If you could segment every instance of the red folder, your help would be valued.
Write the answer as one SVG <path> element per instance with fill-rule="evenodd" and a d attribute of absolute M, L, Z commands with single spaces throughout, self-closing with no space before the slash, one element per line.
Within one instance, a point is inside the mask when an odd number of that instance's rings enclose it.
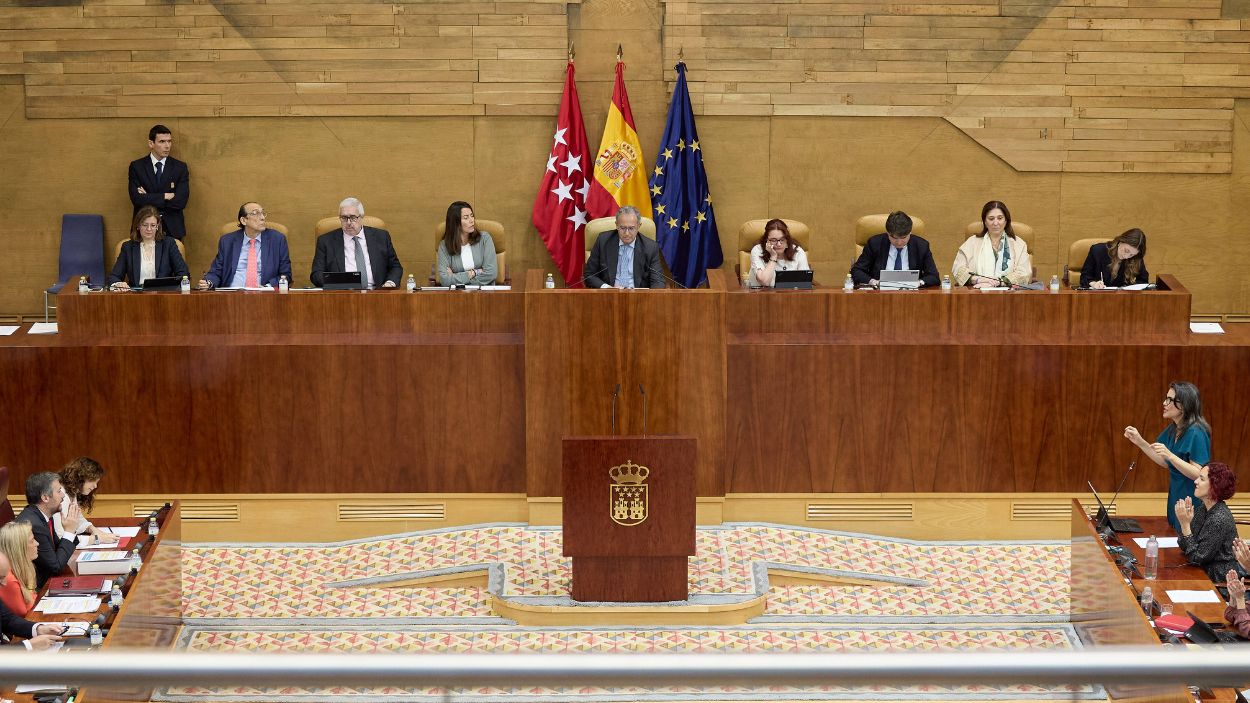
<path fill-rule="evenodd" d="M 1183 634 L 1190 629 L 1194 625 L 1194 621 L 1190 618 L 1185 616 L 1174 614 L 1170 614 L 1157 617 L 1154 620 L 1156 627 L 1165 629 L 1178 634 Z"/>
<path fill-rule="evenodd" d="M 73 577 L 54 577 L 49 579 L 47 595 L 51 596 L 94 595 L 100 593 L 105 580 L 112 580 L 113 576 L 96 574 Z"/>

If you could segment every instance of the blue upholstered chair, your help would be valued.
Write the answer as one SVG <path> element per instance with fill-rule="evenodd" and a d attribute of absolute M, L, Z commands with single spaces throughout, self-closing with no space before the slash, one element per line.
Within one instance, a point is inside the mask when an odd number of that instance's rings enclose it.
<path fill-rule="evenodd" d="M 50 304 L 51 296 L 57 295 L 68 282 L 71 277 L 86 275 L 92 283 L 103 286 L 105 282 L 104 243 L 104 231 L 103 218 L 99 215 L 65 214 L 62 219 L 62 224 L 57 283 L 45 290 L 45 322 L 49 321 L 49 311 L 56 308 Z"/>

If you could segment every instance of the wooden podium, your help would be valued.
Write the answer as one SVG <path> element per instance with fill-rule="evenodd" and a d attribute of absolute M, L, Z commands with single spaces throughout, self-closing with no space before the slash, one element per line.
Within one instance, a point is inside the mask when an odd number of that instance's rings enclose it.
<path fill-rule="evenodd" d="M 562 439 L 563 524 L 563 554 L 572 558 L 572 599 L 579 601 L 618 602 L 658 602 L 688 599 L 688 557 L 695 554 L 695 489 L 696 439 L 682 436 L 604 436 Z"/>

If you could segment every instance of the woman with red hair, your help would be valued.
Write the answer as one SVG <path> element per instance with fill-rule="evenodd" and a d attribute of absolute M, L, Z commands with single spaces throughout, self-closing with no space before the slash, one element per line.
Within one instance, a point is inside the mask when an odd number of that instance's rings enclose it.
<path fill-rule="evenodd" d="M 1175 505 L 1175 514 L 1180 527 L 1178 543 L 1189 562 L 1204 569 L 1213 582 L 1219 583 L 1225 580 L 1227 572 L 1237 566 L 1232 544 L 1237 537 L 1235 520 L 1225 501 L 1235 494 L 1235 474 L 1225 463 L 1213 462 L 1202 468 L 1195 481 L 1194 500 L 1188 497 L 1178 500 Z"/>

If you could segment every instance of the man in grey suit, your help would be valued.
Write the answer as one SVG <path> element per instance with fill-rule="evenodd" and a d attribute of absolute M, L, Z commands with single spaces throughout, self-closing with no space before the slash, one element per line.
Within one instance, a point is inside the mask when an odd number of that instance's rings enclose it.
<path fill-rule="evenodd" d="M 340 228 L 322 235 L 317 240 L 310 279 L 315 286 L 322 287 L 325 272 L 361 272 L 361 288 L 395 288 L 402 279 L 403 269 L 397 257 L 388 231 L 363 225 L 364 205 L 356 198 L 350 197 L 343 200 L 339 206 Z"/>
<path fill-rule="evenodd" d="M 596 241 L 585 266 L 587 288 L 665 288 L 667 284 L 661 267 L 659 246 L 655 241 L 638 235 L 641 222 L 640 212 L 631 206 L 622 206 L 615 215 L 616 229 L 601 234 Z"/>

